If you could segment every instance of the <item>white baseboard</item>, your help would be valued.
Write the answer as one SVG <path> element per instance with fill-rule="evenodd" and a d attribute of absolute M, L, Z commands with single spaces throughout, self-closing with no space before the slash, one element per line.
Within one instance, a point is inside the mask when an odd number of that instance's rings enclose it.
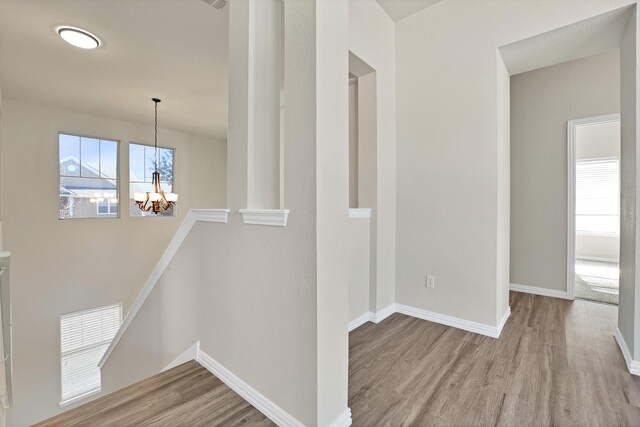
<path fill-rule="evenodd" d="M 372 312 L 366 312 L 361 315 L 355 319 L 349 322 L 348 329 L 349 333 L 350 332 L 359 327 L 365 323 L 371 321 Z"/>
<path fill-rule="evenodd" d="M 510 290 L 513 291 L 532 294 L 543 296 L 565 299 L 570 299 L 566 291 L 562 291 L 549 289 L 545 288 L 522 285 L 511 283 L 510 286 Z"/>
<path fill-rule="evenodd" d="M 379 310 L 375 313 L 370 313 L 371 315 L 371 321 L 375 323 L 378 323 L 385 319 L 391 315 L 396 312 L 396 305 L 397 304 L 393 303 Z"/>
<path fill-rule="evenodd" d="M 396 307 L 395 303 L 387 306 L 375 313 L 370 311 L 366 312 L 359 316 L 355 319 L 349 322 L 348 330 L 350 332 L 359 327 L 365 323 L 369 321 L 374 323 L 378 323 L 390 316 L 392 314 L 396 312 Z"/>
<path fill-rule="evenodd" d="M 380 310 L 376 313 L 370 312 L 366 312 L 349 323 L 349 333 L 368 321 L 378 323 L 396 312 L 429 321 L 488 336 L 498 338 L 511 313 L 510 307 L 508 307 L 497 327 L 470 321 L 450 316 L 419 309 L 405 305 L 394 303 Z"/>
<path fill-rule="evenodd" d="M 440 324 L 487 336 L 494 338 L 498 338 L 501 331 L 497 326 L 492 326 L 476 322 L 466 320 L 455 317 L 429 311 L 408 306 L 400 304 L 396 304 L 396 311 L 399 313 Z M 508 317 L 509 310 L 503 319 L 504 323 Z"/>
<path fill-rule="evenodd" d="M 352 425 L 351 411 L 349 407 L 347 407 L 347 409 L 335 420 L 328 426 L 330 427 L 348 427 Z"/>
<path fill-rule="evenodd" d="M 618 345 L 622 353 L 628 368 L 629 372 L 634 375 L 640 376 L 640 361 L 636 360 L 633 360 L 625 340 L 620 331 L 617 327 L 615 333 L 615 338 Z"/>
<path fill-rule="evenodd" d="M 267 398 L 232 373 L 200 349 L 200 341 L 197 341 L 165 367 L 162 372 L 190 361 L 195 360 L 228 386 L 235 392 L 279 426 L 301 427 L 303 424 Z M 330 425 L 330 427 L 348 427 L 352 425 L 351 411 L 349 407 L 335 420 Z M 359 317 L 366 317 L 365 322 L 369 320 L 369 312 Z"/>
<path fill-rule="evenodd" d="M 203 366 L 233 390 L 277 425 L 281 427 L 303 427 L 303 424 L 277 405 L 216 361 L 200 349 L 196 360 Z"/>
<path fill-rule="evenodd" d="M 511 311 L 510 306 L 508 306 L 499 324 L 498 323 L 497 331 L 498 337 L 499 337 L 507 321 L 511 314 Z"/>
<path fill-rule="evenodd" d="M 180 355 L 166 366 L 162 371 L 163 372 L 178 366 L 184 363 L 188 362 L 192 360 L 196 360 L 199 350 L 199 341 L 197 341 L 188 348 Z"/>

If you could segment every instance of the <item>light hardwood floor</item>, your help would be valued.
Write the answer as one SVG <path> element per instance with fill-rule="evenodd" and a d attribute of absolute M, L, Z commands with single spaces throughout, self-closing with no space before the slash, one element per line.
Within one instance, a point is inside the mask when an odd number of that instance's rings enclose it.
<path fill-rule="evenodd" d="M 86 426 L 96 427 L 109 426 L 117 427 L 134 426 L 240 426 L 271 426 L 275 425 L 261 413 L 195 361 L 191 361 L 138 383 L 84 405 L 38 424 L 39 427 Z"/>
<path fill-rule="evenodd" d="M 376 325 L 368 323 L 350 333 L 349 401 L 355 426 L 483 426 L 487 425 L 532 426 L 640 426 L 640 378 L 630 375 L 613 335 L 617 322 L 617 307 L 579 301 L 574 302 L 513 292 L 509 296 L 512 314 L 498 340 L 398 314 L 393 315 Z"/>
<path fill-rule="evenodd" d="M 350 333 L 349 405 L 352 410 L 354 426 L 483 426 L 487 425 L 532 426 L 640 426 L 640 379 L 629 374 L 613 335 L 617 322 L 617 307 L 579 301 L 574 302 L 511 292 L 512 315 L 498 340 L 398 314 L 393 315 L 377 325 L 368 323 Z M 196 362 L 190 362 L 46 421 L 38 426 L 260 426 L 273 425 L 269 420 Z"/>

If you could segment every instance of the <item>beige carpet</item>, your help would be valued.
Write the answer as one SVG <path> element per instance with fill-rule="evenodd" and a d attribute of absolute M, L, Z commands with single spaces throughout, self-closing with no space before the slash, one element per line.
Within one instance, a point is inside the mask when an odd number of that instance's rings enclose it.
<path fill-rule="evenodd" d="M 576 298 L 593 301 L 617 305 L 619 301 L 619 265 L 615 263 L 581 260 L 578 259 L 575 266 L 576 270 L 576 283 L 575 292 Z"/>

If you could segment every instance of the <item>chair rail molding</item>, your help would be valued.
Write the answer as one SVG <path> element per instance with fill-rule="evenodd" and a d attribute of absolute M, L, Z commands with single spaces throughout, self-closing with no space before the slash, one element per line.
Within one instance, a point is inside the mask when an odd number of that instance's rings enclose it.
<path fill-rule="evenodd" d="M 97 367 L 102 368 L 148 297 L 151 293 L 180 247 L 197 221 L 206 222 L 227 223 L 228 219 L 229 209 L 192 209 L 186 215 L 171 241 L 144 285 L 134 301 L 130 310 L 129 310 L 116 334 L 99 363 Z"/>
<path fill-rule="evenodd" d="M 286 227 L 289 214 L 289 209 L 240 209 L 239 212 L 242 216 L 243 222 L 245 224 L 256 225 L 275 226 Z"/>

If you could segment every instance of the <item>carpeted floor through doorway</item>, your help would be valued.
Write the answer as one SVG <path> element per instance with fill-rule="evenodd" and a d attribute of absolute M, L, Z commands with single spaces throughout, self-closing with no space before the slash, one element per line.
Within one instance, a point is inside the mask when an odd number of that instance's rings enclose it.
<path fill-rule="evenodd" d="M 576 276 L 576 280 L 575 294 L 576 298 L 617 305 L 619 300 L 619 263 L 614 263 L 576 259 L 575 266 Z"/>

